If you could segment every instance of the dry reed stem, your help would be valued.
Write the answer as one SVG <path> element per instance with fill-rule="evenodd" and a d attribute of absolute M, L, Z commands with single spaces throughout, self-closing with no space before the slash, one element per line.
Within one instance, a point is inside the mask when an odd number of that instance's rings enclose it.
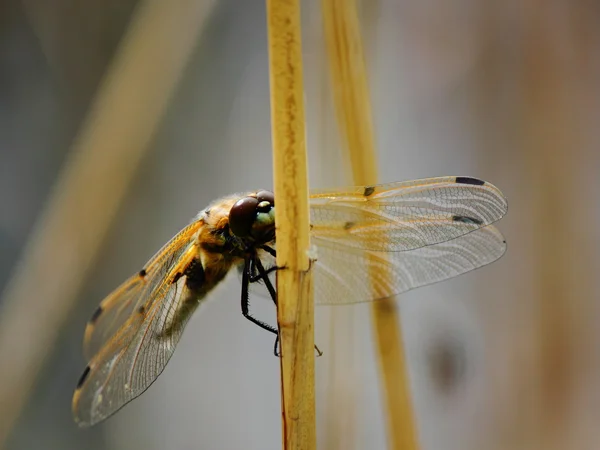
<path fill-rule="evenodd" d="M 530 17 L 526 50 L 523 146 L 529 170 L 528 186 L 531 186 L 534 236 L 536 298 L 539 314 L 537 327 L 539 351 L 538 434 L 537 448 L 554 449 L 573 448 L 569 427 L 573 427 L 572 404 L 576 389 L 575 357 L 577 350 L 585 347 L 576 328 L 586 301 L 596 301 L 586 297 L 592 291 L 584 289 L 586 265 L 583 258 L 573 258 L 579 243 L 581 249 L 581 236 L 585 235 L 584 227 L 571 219 L 587 208 L 578 209 L 579 205 L 588 205 L 578 183 L 578 169 L 585 160 L 583 134 L 580 130 L 582 98 L 586 79 L 584 74 L 588 73 L 585 33 L 566 33 L 561 30 L 584 30 L 584 24 L 577 21 L 585 14 L 576 14 L 578 6 L 565 3 L 562 8 L 563 16 L 553 12 L 535 13 Z M 535 12 L 542 4 L 538 1 L 529 1 Z M 561 205 L 561 214 L 556 213 L 557 205 Z M 555 20 L 559 27 L 549 27 Z"/>
<path fill-rule="evenodd" d="M 355 183 L 362 186 L 377 183 L 377 174 L 375 144 L 367 79 L 360 26 L 355 2 L 351 0 L 322 0 L 323 17 L 336 109 L 339 126 L 349 153 Z M 393 299 L 386 299 L 373 303 L 373 320 L 387 412 L 387 427 L 390 449 L 417 450 L 418 442 L 412 408 L 398 313 Z"/>
<path fill-rule="evenodd" d="M 213 2 L 170 2 L 145 1 L 139 6 L 108 71 L 62 171 L 4 294 L 3 309 L 0 315 L 0 359 L 3 363 L 0 378 L 0 446 L 4 445 L 8 435 L 34 387 L 36 378 L 52 348 L 82 286 L 139 163 L 152 138 L 199 35 Z"/>
<path fill-rule="evenodd" d="M 310 450 L 316 448 L 314 374 L 314 308 L 312 294 L 312 279 L 309 269 L 309 223 L 307 167 L 305 141 L 300 14 L 299 0 L 267 0 L 267 11 L 272 129 L 274 164 L 274 187 L 276 200 L 277 246 L 277 266 L 286 268 L 277 273 L 278 311 L 278 322 L 280 333 L 280 349 L 282 417 L 282 436 L 284 449 Z"/>

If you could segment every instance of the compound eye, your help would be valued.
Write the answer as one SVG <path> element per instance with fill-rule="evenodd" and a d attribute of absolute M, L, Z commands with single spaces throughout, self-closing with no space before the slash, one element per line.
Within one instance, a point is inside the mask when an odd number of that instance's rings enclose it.
<path fill-rule="evenodd" d="M 275 207 L 274 199 L 274 195 L 273 193 L 269 191 L 264 190 L 262 191 L 257 192 L 256 197 L 259 203 L 265 202 L 269 203 L 271 207 Z"/>
<path fill-rule="evenodd" d="M 238 200 L 232 207 L 229 214 L 229 223 L 230 231 L 235 235 L 239 237 L 244 237 L 249 235 L 256 218 L 259 201 L 253 197 L 245 197 L 245 198 Z"/>

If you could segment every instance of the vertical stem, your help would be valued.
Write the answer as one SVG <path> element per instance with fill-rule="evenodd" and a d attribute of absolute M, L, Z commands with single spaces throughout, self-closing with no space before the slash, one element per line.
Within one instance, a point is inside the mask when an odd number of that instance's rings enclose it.
<path fill-rule="evenodd" d="M 585 272 L 589 266 L 581 249 L 585 248 L 585 224 L 593 221 L 588 215 L 586 192 L 582 188 L 579 172 L 585 163 L 585 148 L 582 107 L 585 96 L 588 54 L 583 23 L 577 20 L 583 16 L 576 5 L 565 3 L 555 10 L 544 10 L 542 1 L 530 0 L 529 4 L 532 15 L 527 22 L 525 63 L 524 146 L 532 195 L 531 209 L 535 231 L 533 243 L 536 261 L 534 275 L 537 288 L 539 347 L 539 448 L 552 449 L 573 448 L 569 431 L 573 424 L 571 413 L 576 385 L 576 352 L 585 346 L 578 323 L 581 319 L 580 312 L 587 302 L 594 302 L 589 296 L 590 290 L 580 288 L 586 284 Z M 561 205 L 561 214 L 556 214 L 557 205 Z"/>
<path fill-rule="evenodd" d="M 349 0 L 322 0 L 323 16 L 336 109 L 340 131 L 343 135 L 351 161 L 354 180 L 355 184 L 366 185 L 376 183 L 377 175 L 375 143 L 362 39 L 355 1 Z M 405 364 L 405 359 L 398 313 L 393 299 L 384 299 L 373 304 L 373 321 L 384 393 L 383 399 L 386 405 L 387 429 L 389 436 L 389 448 L 407 450 L 416 450 L 418 446 L 417 435 L 412 410 L 409 385 Z"/>
<path fill-rule="evenodd" d="M 309 256 L 309 222 L 308 189 L 304 117 L 300 14 L 299 0 L 267 0 L 267 24 L 268 28 L 272 131 L 274 162 L 274 183 L 276 203 L 277 243 L 277 266 L 286 268 L 277 273 L 278 309 L 278 323 L 280 332 L 281 352 L 280 364 L 281 368 L 282 428 L 283 448 L 310 450 L 316 448 L 314 376 L 314 310 Z"/>

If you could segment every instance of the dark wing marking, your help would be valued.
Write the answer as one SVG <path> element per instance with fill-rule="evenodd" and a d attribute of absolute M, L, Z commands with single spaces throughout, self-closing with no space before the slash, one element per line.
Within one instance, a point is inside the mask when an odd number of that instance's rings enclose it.
<path fill-rule="evenodd" d="M 501 218 L 507 211 L 507 201 L 496 187 L 486 182 L 471 177 L 443 177 L 365 187 L 353 187 L 334 191 L 322 190 L 311 192 L 311 241 L 317 248 L 317 260 L 315 264 L 315 301 L 319 304 L 339 304 L 369 301 L 392 296 L 417 287 L 448 279 L 495 261 L 505 252 L 506 244 L 500 232 L 490 225 Z"/>
<path fill-rule="evenodd" d="M 507 210 L 507 201 L 496 187 L 486 182 L 476 183 L 469 181 L 474 179 L 463 177 L 444 177 L 404 182 L 392 183 L 369 187 L 369 196 L 365 196 L 366 187 L 354 187 L 332 191 L 327 190 L 311 191 L 310 215 L 313 243 L 318 246 L 327 243 L 352 248 L 388 252 L 401 252 L 448 241 L 493 223 L 503 217 Z"/>
<path fill-rule="evenodd" d="M 94 323 L 90 322 L 86 335 L 87 351 L 98 348 L 97 352 L 91 357 L 73 397 L 73 411 L 75 419 L 80 426 L 90 426 L 106 418 L 146 390 L 161 373 L 171 356 L 189 318 L 198 305 L 196 297 L 186 286 L 187 276 L 181 276 L 197 255 L 195 236 L 202 222 L 195 222 L 183 230 L 158 252 L 145 268 L 145 276 L 136 275 L 126 282 L 102 302 L 102 311 Z M 99 338 L 112 332 L 106 340 Z M 99 326 L 105 327 L 103 333 L 99 331 Z M 113 315 L 105 314 L 115 310 Z"/>
<path fill-rule="evenodd" d="M 202 222 L 197 221 L 182 230 L 157 252 L 140 272 L 127 280 L 104 299 L 92 316 L 85 329 L 83 346 L 85 358 L 89 361 L 134 313 L 147 308 L 151 293 L 167 274 L 192 241 Z"/>

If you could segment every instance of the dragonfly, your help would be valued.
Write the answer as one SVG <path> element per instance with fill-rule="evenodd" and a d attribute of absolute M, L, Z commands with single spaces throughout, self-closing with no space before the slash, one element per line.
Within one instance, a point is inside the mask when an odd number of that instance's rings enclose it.
<path fill-rule="evenodd" d="M 75 421 L 82 427 L 91 426 L 107 418 L 148 389 L 164 369 L 171 357 L 189 319 L 213 289 L 236 267 L 241 273 L 241 308 L 243 316 L 255 324 L 277 336 L 277 328 L 253 316 L 249 309 L 250 286 L 256 283 L 263 284 L 276 305 L 276 291 L 270 276 L 280 269 L 276 266 L 275 195 L 266 189 L 224 197 L 208 206 L 154 255 L 139 272 L 133 275 L 103 300 L 88 321 L 84 334 L 84 353 L 88 363 L 76 386 L 72 402 Z M 310 191 L 310 243 L 316 250 L 316 258 L 312 263 L 315 303 L 325 305 L 350 304 L 388 298 L 418 287 L 449 279 L 495 261 L 505 253 L 507 241 L 492 224 L 502 218 L 507 210 L 507 202 L 500 190 L 490 183 L 472 177 L 454 176 L 366 186 Z"/>

